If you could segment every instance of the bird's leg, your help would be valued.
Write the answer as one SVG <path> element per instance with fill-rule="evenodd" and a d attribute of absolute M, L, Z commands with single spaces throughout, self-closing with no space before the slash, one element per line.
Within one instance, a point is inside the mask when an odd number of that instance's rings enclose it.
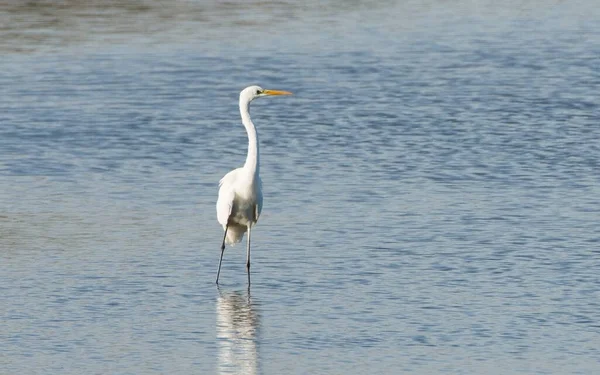
<path fill-rule="evenodd" d="M 247 246 L 247 261 L 246 265 L 248 280 L 248 285 L 250 285 L 250 258 L 251 230 L 251 225 L 248 225 L 248 229 Z"/>
<path fill-rule="evenodd" d="M 226 225 L 225 231 L 223 239 L 221 248 L 221 252 L 219 264 L 218 271 L 216 279 L 216 284 L 218 284 L 222 260 L 225 248 L 225 240 L 227 233 L 228 225 Z"/>

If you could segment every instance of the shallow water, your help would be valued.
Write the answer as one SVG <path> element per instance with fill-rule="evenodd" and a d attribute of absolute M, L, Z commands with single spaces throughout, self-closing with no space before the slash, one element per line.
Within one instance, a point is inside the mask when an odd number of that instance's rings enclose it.
<path fill-rule="evenodd" d="M 592 2 L 435 2 L 269 2 L 233 3 L 175 2 L 168 6 L 152 1 L 113 2 L 101 7 L 73 1 L 62 6 L 14 2 L 0 6 L 0 174 L 0 317 L 0 361 L 2 372 L 18 374 L 144 373 L 329 374 L 399 373 L 522 374 L 596 373 L 600 368 L 600 229 L 600 98 L 600 9 Z M 293 97 L 259 99 L 251 105 L 259 134 L 265 201 L 262 217 L 253 234 L 253 284 L 247 291 L 244 244 L 226 250 L 219 289 L 214 284 L 222 233 L 214 209 L 219 178 L 244 162 L 247 141 L 237 113 L 237 95 L 244 86 L 252 84 L 295 92 Z"/>

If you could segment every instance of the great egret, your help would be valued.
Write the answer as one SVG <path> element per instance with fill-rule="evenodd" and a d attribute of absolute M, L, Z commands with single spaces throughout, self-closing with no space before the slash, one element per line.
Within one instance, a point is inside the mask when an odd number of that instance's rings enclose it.
<path fill-rule="evenodd" d="M 218 222 L 224 227 L 224 234 L 216 282 L 218 284 L 219 277 L 225 244 L 232 245 L 241 241 L 245 232 L 248 231 L 247 244 L 247 259 L 246 266 L 248 277 L 248 284 L 250 284 L 250 247 L 251 227 L 257 222 L 262 209 L 263 198 L 262 191 L 262 182 L 259 176 L 259 147 L 256 129 L 250 118 L 249 109 L 250 102 L 256 98 L 264 96 L 281 95 L 291 95 L 291 92 L 265 89 L 258 86 L 250 86 L 241 91 L 239 101 L 240 115 L 248 136 L 248 149 L 247 156 L 244 166 L 233 170 L 226 174 L 219 182 L 219 192 L 216 206 Z"/>

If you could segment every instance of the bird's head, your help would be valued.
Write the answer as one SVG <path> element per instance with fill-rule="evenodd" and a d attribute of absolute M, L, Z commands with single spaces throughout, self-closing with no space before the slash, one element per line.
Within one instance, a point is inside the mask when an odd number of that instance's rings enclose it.
<path fill-rule="evenodd" d="M 293 94 L 291 92 L 276 90 L 272 90 L 264 89 L 259 86 L 250 86 L 241 91 L 240 96 L 240 100 L 250 102 L 256 98 L 264 96 L 289 95 Z"/>

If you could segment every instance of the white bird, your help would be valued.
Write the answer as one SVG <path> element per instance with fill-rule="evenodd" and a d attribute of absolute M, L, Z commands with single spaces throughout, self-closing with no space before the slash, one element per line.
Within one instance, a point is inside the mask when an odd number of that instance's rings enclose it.
<path fill-rule="evenodd" d="M 235 169 L 226 174 L 220 181 L 218 198 L 216 206 L 218 222 L 223 226 L 224 234 L 216 282 L 218 284 L 219 277 L 225 244 L 233 245 L 241 241 L 245 232 L 248 231 L 247 244 L 247 259 L 246 266 L 248 277 L 248 284 L 250 284 L 250 247 L 251 227 L 256 224 L 261 213 L 263 200 L 262 189 L 262 182 L 259 176 L 260 165 L 259 160 L 259 147 L 256 129 L 250 118 L 249 109 L 250 102 L 258 97 L 274 95 L 291 95 L 291 92 L 265 89 L 258 86 L 249 86 L 240 92 L 239 104 L 242 121 L 248 136 L 248 149 L 246 161 L 243 167 Z"/>

